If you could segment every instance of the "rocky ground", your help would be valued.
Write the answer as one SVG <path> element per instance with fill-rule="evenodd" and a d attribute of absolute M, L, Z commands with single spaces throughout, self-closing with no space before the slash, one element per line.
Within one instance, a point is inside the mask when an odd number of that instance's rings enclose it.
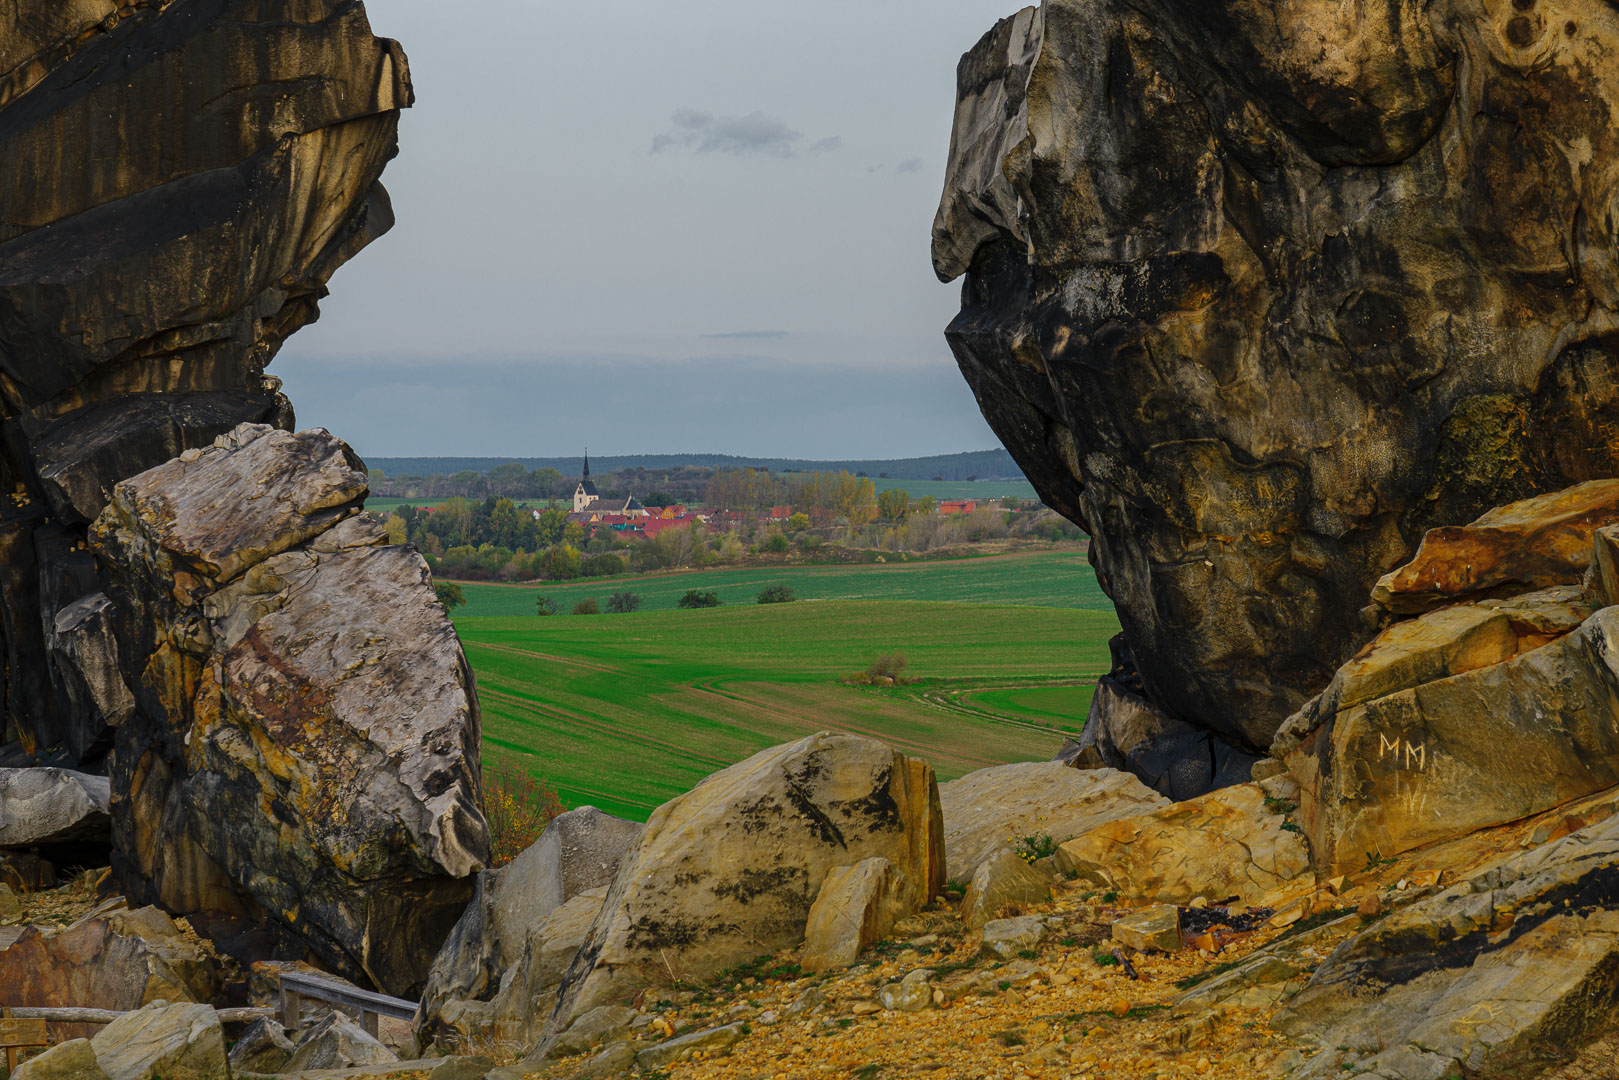
<path fill-rule="evenodd" d="M 1105 894 L 1078 880 L 1059 883 L 1053 903 L 1006 909 L 982 931 L 968 931 L 952 905 L 935 904 L 896 926 L 892 936 L 865 952 L 855 966 L 819 976 L 800 969 L 801 950 L 785 950 L 701 984 L 649 992 L 634 1016 L 618 1018 L 599 1033 L 607 1047 L 569 1055 L 542 1067 L 515 1067 L 502 1080 L 628 1075 L 636 1051 L 691 1039 L 690 1056 L 645 1070 L 650 1075 L 758 1080 L 824 1076 L 860 1078 L 931 1073 L 948 1077 L 1182 1078 L 1248 1078 L 1277 1075 L 1305 1064 L 1310 1051 L 1270 1027 L 1273 1016 L 1338 945 L 1387 916 L 1513 854 L 1551 842 L 1574 820 L 1606 816 L 1619 807 L 1619 790 L 1536 818 L 1372 865 L 1321 886 L 1301 885 L 1273 911 L 1183 907 L 1183 947 L 1173 953 L 1120 948 L 1113 925 L 1150 905 Z M 1619 1074 L 1612 1038 L 1583 1047 L 1550 1043 L 1480 1074 L 1504 1080 L 1537 1076 L 1552 1080 L 1611 1080 Z M 1287 957 L 1279 984 L 1248 976 L 1246 987 L 1219 986 L 1247 961 L 1264 956 Z M 1037 939 L 1000 943 L 1005 934 L 1031 919 L 1038 923 Z M 1132 980 L 1113 954 L 1116 949 L 1136 972 Z M 925 985 L 925 995 L 899 988 Z M 1208 939 L 1191 927 L 1210 926 Z"/>

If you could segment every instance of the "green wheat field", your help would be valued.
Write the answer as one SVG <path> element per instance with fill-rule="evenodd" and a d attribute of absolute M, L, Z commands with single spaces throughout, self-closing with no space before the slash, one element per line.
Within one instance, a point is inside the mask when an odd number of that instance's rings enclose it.
<path fill-rule="evenodd" d="M 994 763 L 1050 759 L 1064 736 L 1082 728 L 1094 679 L 1108 668 L 1107 640 L 1119 627 L 1082 554 L 1046 552 L 943 562 L 694 572 L 545 587 L 464 584 L 468 600 L 454 619 L 479 682 L 486 758 L 495 766 L 517 766 L 549 782 L 571 807 L 587 803 L 636 820 L 717 770 L 772 745 L 828 728 L 872 736 L 932 763 L 943 781 Z M 643 609 L 629 614 L 535 617 L 535 597 L 543 592 L 564 612 L 587 595 L 601 602 L 622 589 L 642 596 Z M 916 683 L 886 689 L 845 685 L 838 680 L 888 652 L 904 653 Z M 716 609 L 676 610 L 674 600 L 689 588 L 713 590 L 725 603 Z M 790 584 L 798 602 L 758 606 L 752 599 L 765 584 Z"/>

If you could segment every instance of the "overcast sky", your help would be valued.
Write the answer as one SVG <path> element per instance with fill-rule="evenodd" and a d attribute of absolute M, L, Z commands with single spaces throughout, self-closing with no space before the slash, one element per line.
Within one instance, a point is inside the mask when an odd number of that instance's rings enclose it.
<path fill-rule="evenodd" d="M 812 457 L 909 456 L 996 446 L 941 337 L 957 305 L 957 287 L 935 282 L 927 248 L 947 154 L 957 58 L 1014 5 L 993 0 L 624 0 L 606 5 L 527 0 L 367 0 L 374 32 L 399 39 L 410 57 L 418 103 L 401 120 L 401 153 L 383 175 L 399 217 L 395 228 L 336 274 L 320 321 L 291 338 L 270 370 L 284 379 L 303 423 L 329 426 L 369 456 L 446 454 L 538 456 L 571 452 L 586 442 L 599 453 L 693 451 Z"/>

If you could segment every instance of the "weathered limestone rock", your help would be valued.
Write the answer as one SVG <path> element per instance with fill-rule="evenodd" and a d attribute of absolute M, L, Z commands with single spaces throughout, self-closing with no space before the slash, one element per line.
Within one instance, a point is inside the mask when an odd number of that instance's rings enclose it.
<path fill-rule="evenodd" d="M 807 971 L 818 972 L 849 966 L 863 950 L 885 937 L 905 914 L 907 894 L 911 892 L 900 871 L 886 859 L 878 856 L 848 867 L 836 867 L 828 872 L 808 916 L 801 966 Z"/>
<path fill-rule="evenodd" d="M 1239 0 L 1048 0 L 1001 23 L 961 59 L 956 117 L 932 253 L 939 278 L 967 277 L 947 339 L 989 422 L 1045 500 L 1092 534 L 1090 554 L 1136 656 L 1146 698 L 1169 715 L 1262 753 L 1283 721 L 1320 690 L 1374 629 L 1356 619 L 1380 576 L 1406 560 L 1428 528 L 1470 522 L 1492 506 L 1619 473 L 1619 445 L 1608 434 L 1619 410 L 1615 220 L 1607 215 L 1619 162 L 1619 131 L 1607 117 L 1619 100 L 1618 31 L 1597 4 L 1481 6 L 1459 0 L 1262 4 Z"/>
<path fill-rule="evenodd" d="M 340 1069 L 363 1065 L 396 1062 L 399 1057 L 342 1012 L 334 1011 L 302 1034 L 285 1066 L 285 1071 L 292 1072 L 320 1069 Z"/>
<path fill-rule="evenodd" d="M 698 1053 L 711 1054 L 723 1052 L 743 1037 L 742 1024 L 732 1024 L 683 1035 L 639 1052 L 636 1058 L 637 1065 L 644 1071 L 658 1070 L 675 1063 L 686 1060 Z"/>
<path fill-rule="evenodd" d="M 1111 929 L 1112 940 L 1128 948 L 1141 952 L 1152 951 L 1172 953 L 1181 949 L 1179 909 L 1173 904 L 1156 904 L 1150 907 L 1122 916 L 1113 923 Z"/>
<path fill-rule="evenodd" d="M 1310 725 L 1355 706 L 1416 686 L 1491 666 L 1553 640 L 1577 628 L 1597 607 L 1578 586 L 1559 586 L 1507 599 L 1450 605 L 1392 625 L 1341 667 L 1325 691 L 1302 710 Z M 1284 732 L 1296 728 L 1291 718 Z"/>
<path fill-rule="evenodd" d="M 497 992 L 488 1006 L 487 1030 L 498 1040 L 520 1047 L 533 1044 L 549 1019 L 563 982 L 577 954 L 586 943 L 603 907 L 609 890 L 605 887 L 588 891 L 570 899 L 530 932 L 521 957 L 503 974 Z M 453 1010 L 445 1009 L 445 1025 L 464 1039 L 479 1021 L 477 1012 L 469 1009 L 461 1019 Z"/>
<path fill-rule="evenodd" d="M 0 1006 L 34 1006 L 44 1004 L 134 1011 L 156 1000 L 172 1002 L 208 1002 L 216 993 L 220 980 L 213 957 L 197 938 L 182 931 L 168 915 L 151 906 L 134 910 L 116 910 L 88 917 L 58 932 L 30 926 L 0 956 Z"/>
<path fill-rule="evenodd" d="M 918 969 L 910 972 L 897 982 L 886 984 L 878 989 L 878 1003 L 885 1011 L 918 1012 L 928 1007 L 932 1002 L 933 987 L 929 984 L 934 972 L 926 969 Z"/>
<path fill-rule="evenodd" d="M 943 839 L 937 788 L 931 767 L 869 739 L 834 733 L 822 733 L 764 751 L 715 775 L 654 811 L 636 848 L 626 855 L 589 939 L 569 969 L 550 1027 L 552 1033 L 596 1005 L 623 1003 L 654 979 L 701 978 L 770 950 L 797 946 L 803 939 L 809 910 L 829 870 L 869 858 L 884 857 L 905 874 L 907 909 L 915 911 L 943 887 Z"/>
<path fill-rule="evenodd" d="M 0 508 L 0 596 L 5 714 L 0 743 L 18 738 L 37 761 L 54 754 L 89 765 L 97 764 L 128 701 L 112 674 L 123 663 L 82 608 L 63 622 L 62 614 L 99 591 L 96 563 L 82 550 L 85 525 L 98 515 L 116 483 L 251 421 L 291 428 L 293 410 L 265 368 L 288 335 L 314 319 L 333 271 L 392 225 L 392 209 L 377 179 L 395 149 L 398 112 L 412 102 L 408 68 L 397 44 L 372 36 L 362 4 L 333 0 L 269 6 L 247 0 L 121 5 L 104 0 L 19 0 L 0 19 L 0 369 L 0 412 L 5 418 L 0 480 L 8 497 Z M 251 514 L 252 503 L 225 511 Z"/>
<path fill-rule="evenodd" d="M 1299 820 L 1310 840 L 1318 868 L 1330 873 L 1357 868 L 1371 852 L 1387 857 L 1436 841 L 1521 818 L 1619 783 L 1619 672 L 1614 650 L 1619 644 L 1619 607 L 1602 608 L 1570 632 L 1539 645 L 1495 663 L 1401 688 L 1444 665 L 1411 660 L 1466 653 L 1470 626 L 1497 624 L 1488 656 L 1505 649 L 1505 631 L 1490 601 L 1432 613 L 1386 631 L 1316 703 L 1288 725 L 1281 743 L 1290 771 L 1300 784 Z M 1338 701 L 1359 702 L 1332 713 L 1334 690 Z M 1367 700 L 1368 686 L 1393 691 Z M 1455 632 L 1451 643 L 1444 642 L 1441 628 Z"/>
<path fill-rule="evenodd" d="M 1495 1059 L 1540 1045 L 1578 1045 L 1579 1039 L 1608 1021 L 1619 969 L 1619 817 L 1604 822 L 1505 861 L 1377 923 L 1334 952 L 1272 1022 L 1279 1030 L 1329 1049 L 1347 1048 L 1353 1067 L 1340 1069 L 1338 1053 L 1322 1053 L 1295 1076 L 1375 1075 L 1393 1080 L 1437 1080 L 1463 1072 L 1484 1073 Z"/>
<path fill-rule="evenodd" d="M 1046 926 L 1041 916 L 1027 915 L 1006 919 L 990 920 L 983 925 L 981 944 L 981 953 L 1005 961 L 1011 961 L 1024 951 L 1034 949 L 1046 935 Z"/>
<path fill-rule="evenodd" d="M 132 685 L 138 708 L 118 729 L 110 764 L 116 871 L 129 895 L 180 912 L 212 910 L 251 915 L 315 950 L 336 972 L 401 995 L 418 992 L 436 949 L 459 915 L 487 856 L 487 831 L 479 806 L 478 719 L 469 670 L 450 623 L 433 597 L 426 565 L 413 549 L 389 545 L 374 520 L 358 512 L 366 478 L 348 447 L 319 428 L 297 434 L 246 424 L 207 446 L 120 483 L 91 533 L 118 613 L 120 649 L 139 676 Z"/>
<path fill-rule="evenodd" d="M 1115 674 L 1099 679 L 1081 736 L 1057 758 L 1078 769 L 1111 768 L 1131 773 L 1150 788 L 1175 801 L 1196 797 L 1218 788 L 1248 781 L 1259 756 L 1240 750 L 1205 729 L 1171 718 Z"/>
<path fill-rule="evenodd" d="M 90 1040 L 99 1066 L 110 1080 L 218 1080 L 229 1075 L 223 1031 L 218 1015 L 211 1006 L 200 1004 L 173 1004 L 154 1002 L 136 1011 L 127 1013 L 104 1027 Z"/>
<path fill-rule="evenodd" d="M 107 778 L 56 768 L 28 768 L 24 769 L 0 769 L 0 847 L 24 847 L 66 844 L 108 844 L 110 830 L 108 811 L 111 787 Z"/>
<path fill-rule="evenodd" d="M 600 1045 L 624 1040 L 629 1036 L 632 1022 L 637 1014 L 634 1008 L 615 1005 L 606 1005 L 596 1007 L 581 1015 L 562 1033 L 548 1049 L 546 1057 L 557 1058 L 582 1054 Z"/>
<path fill-rule="evenodd" d="M 1411 561 L 1381 578 L 1372 591 L 1373 601 L 1396 613 L 1418 612 L 1489 589 L 1505 588 L 1516 593 L 1579 582 L 1591 562 L 1593 536 L 1598 529 L 1619 520 L 1619 480 L 1596 480 L 1492 509 L 1467 526 L 1429 529 Z"/>
<path fill-rule="evenodd" d="M 286 1034 L 279 1021 L 261 1017 L 250 1024 L 229 1048 L 228 1061 L 233 1072 L 275 1073 L 284 1071 L 296 1048 Z"/>
<path fill-rule="evenodd" d="M 1130 774 L 1107 769 L 1077 770 L 1055 762 L 1026 762 L 981 769 L 938 787 L 945 827 L 944 842 L 948 880 L 969 881 L 980 866 L 1012 841 L 1027 836 L 1049 836 L 1057 843 L 1081 834 L 1101 823 L 1168 805 L 1168 801 L 1150 790 Z"/>
<path fill-rule="evenodd" d="M 10 1080 L 108 1080 L 107 1074 L 101 1069 L 91 1042 L 85 1037 L 60 1043 L 25 1061 L 11 1075 Z"/>
<path fill-rule="evenodd" d="M 581 806 L 562 814 L 549 823 L 539 839 L 504 868 L 483 871 L 477 878 L 476 891 L 433 962 L 415 1025 L 419 1042 L 428 1046 L 440 1038 L 447 1003 L 489 1001 L 502 985 L 505 974 L 522 960 L 536 934 L 541 935 L 535 949 L 543 953 L 560 928 L 545 927 L 552 914 L 575 897 L 610 886 L 622 855 L 639 839 L 644 825 L 608 815 L 591 806 Z M 554 989 L 572 956 L 565 958 L 547 985 Z M 521 1011 L 526 1018 L 536 1006 L 526 1000 Z M 530 975 L 526 971 L 516 977 L 526 986 Z M 589 908 L 591 919 L 599 908 L 599 900 Z M 455 1031 L 457 1043 L 471 1033 Z M 582 940 L 582 933 L 574 941 L 575 949 Z"/>
<path fill-rule="evenodd" d="M 1151 813 L 1109 822 L 1059 846 L 1055 859 L 1058 868 L 1127 895 L 1183 905 L 1200 896 L 1217 901 L 1234 896 L 1249 905 L 1263 904 L 1296 882 L 1311 869 L 1310 851 L 1297 829 L 1288 829 L 1285 812 L 1298 788 L 1286 777 L 1260 783 L 1225 788 Z"/>
<path fill-rule="evenodd" d="M 977 928 L 1000 916 L 1004 908 L 1050 902 L 1053 877 L 1050 866 L 1033 866 L 1009 847 L 1004 847 L 979 864 L 967 885 L 960 910 L 960 917 L 969 928 Z"/>

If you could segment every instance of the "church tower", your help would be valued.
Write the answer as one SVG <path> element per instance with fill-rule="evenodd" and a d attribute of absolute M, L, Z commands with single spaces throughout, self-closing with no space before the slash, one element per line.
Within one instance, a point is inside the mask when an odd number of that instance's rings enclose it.
<path fill-rule="evenodd" d="M 584 459 L 582 476 L 574 494 L 573 509 L 576 513 L 585 511 L 598 501 L 599 495 L 598 490 L 591 479 L 588 458 L 588 449 L 586 449 Z"/>

